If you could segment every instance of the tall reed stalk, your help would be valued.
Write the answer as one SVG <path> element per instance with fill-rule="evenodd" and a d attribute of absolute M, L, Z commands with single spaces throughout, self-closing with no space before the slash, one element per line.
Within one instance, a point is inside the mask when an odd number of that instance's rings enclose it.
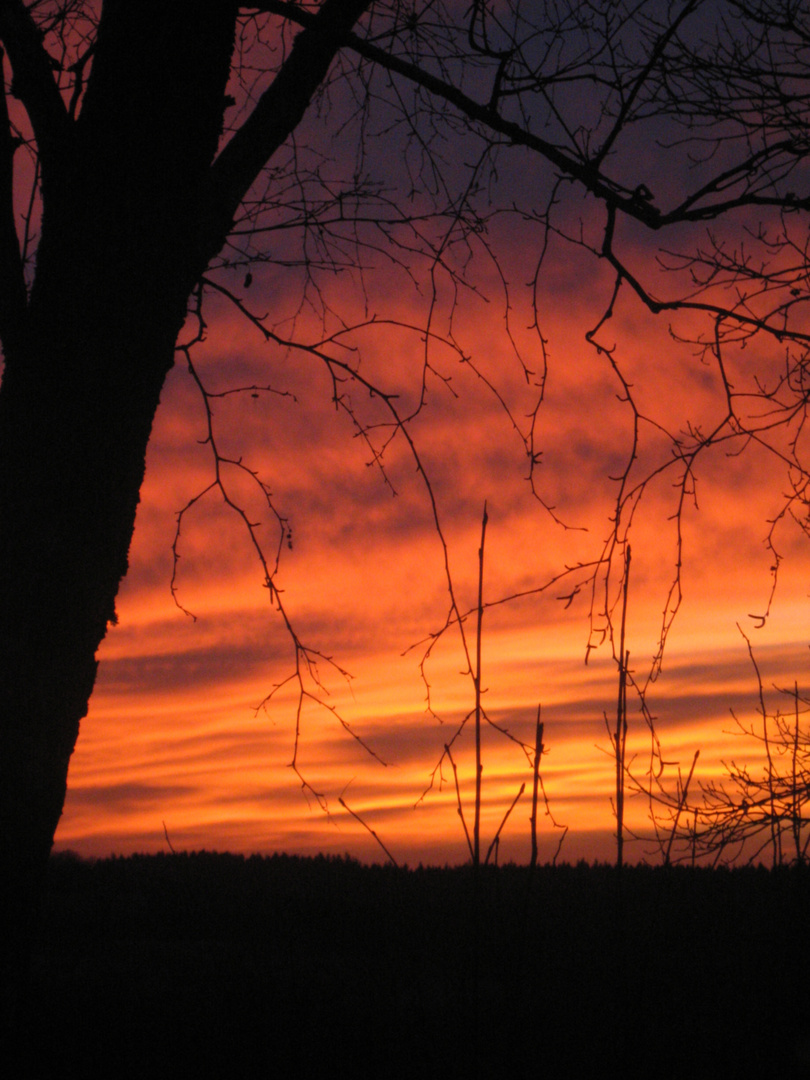
<path fill-rule="evenodd" d="M 533 767 L 533 777 L 532 808 L 530 820 L 531 828 L 531 854 L 530 867 L 533 872 L 537 863 L 538 850 L 537 839 L 537 810 L 539 786 L 540 762 L 543 751 L 543 738 L 544 726 L 541 720 L 541 705 L 538 703 L 535 738 L 535 749 Z"/>
<path fill-rule="evenodd" d="M 625 558 L 621 621 L 620 630 L 619 672 L 616 728 L 612 738 L 616 769 L 615 812 L 616 816 L 617 868 L 621 869 L 623 865 L 624 849 L 624 808 L 627 735 L 628 731 L 627 710 L 627 679 L 629 663 L 629 651 L 625 651 L 625 641 L 631 550 L 629 544 L 626 549 Z"/>
<path fill-rule="evenodd" d="M 476 871 L 494 856 L 497 863 L 501 835 L 508 820 L 525 791 L 527 785 L 523 782 L 513 800 L 505 812 L 483 859 L 481 852 L 481 830 L 483 779 L 482 738 L 483 726 L 485 722 L 521 748 L 533 770 L 533 787 L 531 821 L 532 869 L 536 866 L 538 856 L 537 833 L 537 807 L 541 797 L 548 817 L 554 828 L 563 830 L 554 859 L 555 863 L 568 830 L 553 819 L 540 770 L 540 764 L 544 749 L 540 706 L 538 706 L 533 757 L 532 748 L 489 717 L 483 703 L 482 658 L 483 646 L 484 586 L 484 577 L 488 515 L 486 502 L 483 508 L 478 560 L 477 600 L 475 605 L 464 617 L 475 615 L 475 645 L 471 648 L 463 626 L 464 619 L 460 619 L 462 640 L 467 662 L 467 672 L 472 680 L 474 691 L 474 706 L 465 716 L 453 737 L 444 746 L 444 751 L 436 770 L 446 758 L 452 767 L 458 814 L 460 818 L 472 865 Z M 474 800 L 471 829 L 465 816 L 457 764 L 452 753 L 452 744 L 472 719 L 474 727 L 475 759 Z"/>
<path fill-rule="evenodd" d="M 486 501 L 483 508 L 479 561 L 476 639 L 476 666 L 474 676 L 475 702 L 475 794 L 473 840 L 473 863 L 476 868 L 480 865 L 480 827 L 482 771 L 481 748 L 481 700 L 483 596 L 484 556 L 486 532 L 488 520 Z"/>

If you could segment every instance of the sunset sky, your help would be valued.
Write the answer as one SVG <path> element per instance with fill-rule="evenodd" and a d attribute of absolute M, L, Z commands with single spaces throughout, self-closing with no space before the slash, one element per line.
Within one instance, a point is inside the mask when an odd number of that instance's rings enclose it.
<path fill-rule="evenodd" d="M 118 621 L 103 644 L 98 682 L 75 752 L 57 845 L 90 856 L 168 849 L 164 826 L 174 848 L 384 857 L 380 846 L 338 802 L 341 796 L 400 862 L 458 863 L 468 857 L 450 767 L 435 768 L 474 696 L 456 629 L 449 627 L 422 667 L 428 636 L 444 626 L 450 606 L 444 556 L 423 477 L 401 433 L 386 444 L 381 469 L 372 459 L 392 435 L 383 403 L 359 386 L 342 386 L 368 439 L 333 402 L 333 383 L 318 357 L 269 342 L 226 298 L 211 291 L 206 301 L 207 335 L 190 353 L 209 393 L 255 387 L 211 401 L 220 453 L 258 471 L 292 536 L 282 542 L 276 585 L 299 640 L 324 656 L 301 712 L 295 775 L 296 687 L 287 682 L 263 708 L 267 695 L 294 673 L 294 650 L 242 521 L 212 490 L 187 510 L 177 544 L 176 605 L 171 592 L 176 514 L 214 479 L 203 402 L 180 353 L 156 420 Z M 488 508 L 484 593 L 488 602 L 525 594 L 485 612 L 483 643 L 484 702 L 491 719 L 531 744 L 538 702 L 546 728 L 542 775 L 555 822 L 569 828 L 561 858 L 613 858 L 612 765 L 604 716 L 615 717 L 617 674 L 609 640 L 584 657 L 605 626 L 597 595 L 593 626 L 587 569 L 563 571 L 599 559 L 610 535 L 618 481 L 631 450 L 632 416 L 604 349 L 609 349 L 646 415 L 633 480 L 672 459 L 663 431 L 716 423 L 724 407 L 716 373 L 681 337 L 706 332 L 695 317 L 652 316 L 625 290 L 593 343 L 586 338 L 609 306 L 613 278 L 587 249 L 552 235 L 536 285 L 532 283 L 545 236 L 540 220 L 504 213 L 447 256 L 468 288 L 421 256 L 390 258 L 377 232 L 357 257 L 364 271 L 317 275 L 318 301 L 307 288 L 296 243 L 283 229 L 270 234 L 248 287 L 245 265 L 213 274 L 282 337 L 313 343 L 344 325 L 357 328 L 332 340 L 325 351 L 352 363 L 407 416 L 419 401 L 427 349 L 426 402 L 407 428 L 431 485 L 460 610 L 474 607 L 482 510 Z M 760 447 L 737 455 L 718 447 L 696 463 L 697 489 L 683 511 L 682 603 L 667 642 L 662 673 L 647 693 L 670 774 L 701 751 L 696 780 L 719 775 L 721 759 L 743 759 L 757 747 L 733 735 L 732 707 L 742 720 L 755 719 L 757 685 L 741 629 L 751 638 L 766 688 L 807 680 L 807 537 L 787 518 L 774 534 L 783 561 L 769 619 L 760 627 L 773 585 L 767 535 L 788 490 L 785 466 Z M 648 487 L 633 519 L 627 645 L 635 678 L 644 683 L 655 653 L 677 558 L 677 469 L 669 468 Z M 489 728 L 483 749 L 484 848 L 523 781 L 528 787 L 503 832 L 499 861 L 528 859 L 531 768 L 521 749 Z M 551 171 L 522 150 L 502 151 L 486 208 L 549 200 Z M 278 525 L 244 472 L 226 464 L 222 474 L 272 559 L 279 543 Z M 597 243 L 604 220 L 600 205 L 568 188 L 555 211 L 557 227 Z M 325 146 L 334 176 L 351 175 L 352 157 L 327 110 L 300 136 Z M 506 410 L 525 433 L 537 399 L 545 341 L 548 375 L 536 429 L 538 499 L 532 496 L 525 446 Z M 779 349 L 758 341 L 734 358 L 741 386 L 780 363 Z M 651 239 L 627 230 L 623 251 L 665 293 L 674 279 L 656 270 Z M 633 163 L 664 204 L 679 175 L 643 153 Z M 472 822 L 472 727 L 454 745 L 467 821 Z M 401 149 L 394 137 L 370 148 L 367 169 L 378 166 L 406 215 L 392 175 Z M 631 697 L 631 743 L 639 778 L 646 768 L 650 737 Z M 562 832 L 544 815 L 540 828 L 540 858 L 552 858 Z M 631 825 L 649 833 L 646 802 L 638 798 L 627 811 Z M 628 857 L 655 857 L 652 844 L 639 841 Z M 618 560 L 609 586 L 611 604 L 618 600 Z"/>
<path fill-rule="evenodd" d="M 287 612 L 303 642 L 352 675 L 351 682 L 322 662 L 323 700 L 387 763 L 385 768 L 352 739 L 331 712 L 309 699 L 302 712 L 298 763 L 306 783 L 325 797 L 327 814 L 289 769 L 294 747 L 295 694 L 288 687 L 265 710 L 256 708 L 293 670 L 293 646 L 270 601 L 242 523 L 211 492 L 186 515 L 179 544 L 178 598 L 196 622 L 174 605 L 170 589 L 176 512 L 212 480 L 203 409 L 181 358 L 169 380 L 155 429 L 127 578 L 118 603 L 119 622 L 103 645 L 99 680 L 71 768 L 69 794 L 57 844 L 87 854 L 165 850 L 164 823 L 175 848 L 342 853 L 378 860 L 382 851 L 336 801 L 341 794 L 400 861 L 461 862 L 467 856 L 450 771 L 422 798 L 448 738 L 474 701 L 455 631 L 449 630 L 425 665 L 437 720 L 428 714 L 420 667 L 426 635 L 441 628 L 449 608 L 442 553 L 423 483 L 405 449 L 395 442 L 385 459 L 396 497 L 369 461 L 371 452 L 329 400 L 329 387 L 313 362 L 294 358 L 271 368 L 273 384 L 297 398 L 246 394 L 214 402 L 224 450 L 258 469 L 292 528 L 292 550 L 284 546 L 277 580 Z M 482 508 L 488 502 L 484 596 L 490 601 L 545 584 L 566 566 L 596 558 L 608 533 L 614 475 L 628 429 L 613 386 L 584 335 L 577 302 L 560 287 L 549 296 L 551 374 L 543 416 L 541 492 L 572 528 L 558 526 L 531 495 L 525 457 L 496 399 L 450 354 L 442 358 L 456 394 L 434 387 L 414 435 L 434 487 L 461 609 L 474 605 Z M 729 710 L 754 719 L 756 684 L 738 623 L 752 638 L 767 684 L 801 681 L 807 669 L 805 551 L 799 529 L 783 528 L 779 544 L 785 556 L 771 617 L 761 630 L 752 618 L 766 608 L 771 581 L 765 537 L 784 490 L 780 468 L 763 454 L 727 459 L 717 452 L 699 472 L 699 508 L 689 507 L 684 520 L 683 602 L 668 643 L 663 673 L 649 693 L 667 759 L 686 767 L 700 747 L 699 776 L 715 775 L 721 757 L 744 757 L 747 747 L 725 734 L 733 725 Z M 564 857 L 611 857 L 611 770 L 604 716 L 615 711 L 616 667 L 607 644 L 583 661 L 589 636 L 587 575 L 578 573 L 545 592 L 486 612 L 483 651 L 485 703 L 491 717 L 531 743 L 538 701 L 545 724 L 544 780 L 554 818 L 568 829 Z M 663 605 L 674 570 L 673 488 L 667 480 L 650 491 L 634 526 L 628 637 L 632 668 L 643 679 L 656 649 Z M 524 780 L 528 789 L 504 832 L 500 858 L 528 858 L 531 772 L 519 749 L 488 732 L 484 752 L 485 843 Z M 220 307 L 197 368 L 215 386 L 265 384 L 275 352 L 239 316 Z M 664 326 L 638 314 L 625 351 L 663 380 L 675 357 Z M 522 392 L 495 320 L 485 309 L 464 330 L 479 343 L 482 362 L 517 396 Z M 368 334 L 370 361 L 419 375 L 419 340 L 402 332 Z M 665 402 L 681 404 L 700 392 L 701 373 L 685 364 Z M 455 752 L 471 819 L 472 743 L 469 729 Z M 633 712 L 631 721 L 642 773 L 648 742 L 643 721 Z M 540 856 L 551 857 L 560 836 L 544 818 Z M 631 820 L 643 829 L 647 807 L 638 801 Z M 583 585 L 570 608 L 559 598 Z M 237 486 L 257 515 L 254 494 Z"/>

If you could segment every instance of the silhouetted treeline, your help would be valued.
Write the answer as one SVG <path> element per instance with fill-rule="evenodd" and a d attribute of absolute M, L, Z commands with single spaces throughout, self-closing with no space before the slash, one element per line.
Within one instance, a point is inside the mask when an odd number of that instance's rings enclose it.
<path fill-rule="evenodd" d="M 623 1074 L 668 1077 L 805 1077 L 810 1069 L 808 966 L 810 883 L 802 870 L 649 868 L 570 865 L 539 868 L 531 878 L 526 867 L 486 868 L 476 877 L 469 868 L 398 869 L 333 858 L 253 857 L 201 853 L 117 858 L 90 863 L 62 855 L 51 860 L 42 945 L 35 963 L 31 1065 L 41 1077 L 248 1077 L 338 1075 L 484 1076 L 525 1077 Z"/>

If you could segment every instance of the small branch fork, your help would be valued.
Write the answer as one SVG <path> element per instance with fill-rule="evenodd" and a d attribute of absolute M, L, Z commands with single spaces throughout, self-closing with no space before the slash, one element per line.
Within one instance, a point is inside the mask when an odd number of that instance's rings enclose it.
<path fill-rule="evenodd" d="M 182 528 L 187 515 L 210 493 L 217 493 L 225 506 L 234 514 L 246 532 L 259 563 L 271 604 L 281 617 L 294 649 L 294 666 L 291 674 L 275 685 L 258 707 L 264 710 L 285 686 L 295 686 L 297 694 L 294 746 L 291 766 L 305 791 L 328 813 L 326 796 L 312 787 L 298 766 L 304 706 L 308 701 L 328 711 L 363 749 L 383 765 L 387 764 L 325 698 L 328 693 L 318 665 L 327 664 L 349 683 L 351 675 L 332 658 L 302 642 L 276 583 L 284 546 L 291 543 L 289 520 L 275 506 L 270 487 L 240 459 L 226 456 L 218 448 L 212 403 L 216 398 L 237 393 L 281 393 L 270 385 L 250 385 L 216 393 L 208 390 L 192 358 L 192 349 L 206 338 L 203 302 L 205 290 L 211 290 L 224 297 L 269 343 L 306 354 L 325 366 L 331 378 L 334 404 L 346 414 L 371 451 L 371 463 L 378 467 L 386 485 L 394 492 L 382 457 L 396 435 L 404 439 L 428 498 L 442 553 L 450 607 L 444 628 L 433 636 L 420 664 L 431 713 L 426 665 L 433 644 L 452 626 L 459 627 L 468 671 L 478 671 L 478 726 L 482 719 L 520 746 L 531 761 L 531 750 L 490 718 L 481 704 L 480 663 L 480 620 L 487 605 L 482 600 L 476 607 L 479 620 L 479 652 L 475 666 L 464 628 L 469 613 L 462 613 L 457 602 L 448 549 L 433 488 L 408 426 L 424 403 L 424 396 L 415 411 L 403 415 L 396 396 L 381 389 L 363 375 L 356 365 L 336 357 L 332 350 L 349 332 L 386 324 L 374 319 L 342 330 L 314 343 L 304 343 L 281 336 L 251 311 L 239 297 L 216 280 L 206 277 L 198 288 L 193 316 L 197 326 L 193 337 L 177 348 L 185 359 L 191 377 L 201 397 L 206 423 L 205 443 L 211 451 L 214 476 L 210 483 L 188 500 L 178 514 L 173 546 L 172 595 L 178 607 L 193 619 L 193 615 L 179 600 L 177 579 Z M 249 479 L 278 528 L 275 549 L 269 554 L 260 534 L 261 524 L 253 520 L 228 487 L 228 469 Z M 381 447 L 371 441 L 371 428 L 358 417 L 342 383 L 356 383 L 387 411 L 390 430 Z M 447 344 L 447 339 L 411 324 L 387 323 Z M 570 568 L 553 580 L 557 581 L 573 572 Z"/>
<path fill-rule="evenodd" d="M 792 240 L 785 213 L 782 217 L 782 231 L 772 246 L 781 263 L 773 268 L 755 267 L 714 240 L 711 249 L 692 257 L 674 256 L 670 269 L 689 269 L 695 276 L 695 292 L 706 294 L 711 287 L 735 287 L 738 304 L 731 307 L 687 299 L 663 303 L 654 299 L 627 268 L 615 250 L 616 212 L 609 205 L 601 250 L 591 247 L 591 253 L 607 261 L 615 273 L 611 293 L 603 314 L 585 338 L 610 367 L 633 422 L 624 468 L 617 477 L 612 526 L 590 581 L 590 636 L 586 657 L 607 639 L 614 643 L 614 613 L 626 581 L 626 572 L 617 579 L 614 568 L 618 555 L 629 547 L 629 534 L 642 499 L 651 486 L 671 476 L 675 495 L 671 519 L 675 535 L 674 573 L 664 604 L 657 649 L 650 667 L 639 681 L 625 666 L 626 684 L 633 688 L 650 734 L 650 758 L 645 786 L 651 810 L 660 798 L 665 770 L 676 763 L 665 760 L 646 696 L 661 670 L 666 644 L 682 601 L 681 573 L 684 557 L 684 518 L 687 507 L 697 507 L 697 472 L 700 462 L 716 447 L 732 458 L 748 447 L 760 448 L 786 467 L 790 488 L 769 524 L 765 540 L 771 555 L 771 588 L 764 608 L 749 615 L 756 629 L 765 626 L 774 600 L 782 558 L 777 545 L 777 529 L 791 520 L 810 536 L 810 467 L 805 453 L 809 395 L 808 364 L 810 336 L 787 324 L 787 313 L 807 301 L 807 249 Z M 712 331 L 704 338 L 671 334 L 676 341 L 694 346 L 696 358 L 717 372 L 720 399 L 718 413 L 706 428 L 689 422 L 684 432 L 673 433 L 643 410 L 619 359 L 617 345 L 606 342 L 604 330 L 613 317 L 624 285 L 654 313 L 698 312 L 709 316 Z M 754 340 L 784 344 L 784 366 L 769 378 L 760 375 L 752 388 L 739 388 L 733 362 Z M 670 860 L 675 834 L 694 813 L 686 802 L 696 758 L 684 782 L 678 770 L 675 821 L 670 832 L 651 815 L 664 857 Z M 642 433 L 663 436 L 666 452 L 652 465 L 642 466 Z M 771 809 L 773 851 L 779 849 L 778 814 Z M 700 846 L 694 818 L 691 851 Z M 612 649 L 620 665 L 625 663 L 622 647 Z M 757 312 L 753 301 L 768 301 L 770 306 Z M 582 239 L 568 236 L 568 240 L 588 247 Z M 770 243 L 762 232 L 758 237 L 762 244 Z M 763 746 L 768 752 L 766 724 Z"/>
<path fill-rule="evenodd" d="M 197 302 L 198 331 L 195 342 L 205 337 L 202 313 L 203 290 L 212 290 L 225 298 L 266 340 L 282 348 L 306 354 L 324 365 L 332 382 L 332 402 L 348 416 L 356 432 L 370 450 L 372 461 L 393 493 L 394 488 L 385 469 L 384 454 L 396 436 L 403 438 L 424 486 L 431 509 L 435 531 L 441 546 L 450 607 L 444 629 L 432 637 L 433 642 L 452 626 L 459 627 L 467 670 L 474 671 L 473 660 L 464 629 L 466 617 L 459 609 L 450 564 L 449 552 L 433 488 L 408 427 L 425 405 L 425 380 L 417 404 L 411 411 L 402 410 L 396 395 L 388 393 L 361 374 L 358 364 L 335 357 L 334 346 L 343 347 L 345 336 L 371 326 L 392 325 L 419 335 L 424 343 L 423 373 L 433 370 L 427 349 L 430 342 L 449 346 L 463 363 L 470 366 L 496 396 L 512 422 L 513 430 L 521 431 L 504 399 L 450 336 L 438 334 L 431 327 L 437 292 L 436 282 L 426 328 L 404 323 L 371 319 L 350 328 L 344 327 L 316 342 L 306 344 L 284 337 L 251 311 L 240 297 L 209 275 L 202 281 Z M 237 512 L 259 556 L 271 600 L 281 614 L 295 648 L 295 672 L 272 691 L 261 705 L 265 707 L 281 686 L 294 682 L 298 689 L 295 744 L 292 766 L 308 791 L 326 808 L 322 793 L 312 791 L 297 768 L 302 706 L 307 697 L 330 710 L 341 723 L 345 723 L 323 699 L 325 688 L 317 673 L 317 661 L 327 661 L 346 679 L 349 674 L 318 652 L 303 645 L 293 628 L 275 583 L 287 522 L 274 508 L 269 490 L 244 463 L 226 459 L 216 449 L 210 402 L 215 395 L 207 393 L 186 352 L 192 375 L 204 399 L 209 442 L 215 459 L 215 479 L 186 506 L 180 516 L 208 491 L 218 488 L 226 503 Z M 231 465 L 247 472 L 253 482 L 257 484 L 280 528 L 276 557 L 269 561 L 262 550 L 255 528 L 223 488 L 222 465 Z M 360 420 L 344 387 L 345 382 L 358 385 L 388 413 L 390 430 L 381 443 L 372 440 L 372 426 Z M 521 746 L 529 758 L 531 750 L 490 719 L 481 703 L 480 653 L 475 668 L 479 673 L 477 699 L 479 733 L 482 719 Z M 428 712 L 432 714 L 426 668 L 430 646 L 419 665 L 428 698 Z M 239 392 L 278 392 L 269 387 L 248 387 Z M 306 691 L 305 676 L 315 682 L 315 693 Z M 437 246 L 435 267 L 439 267 L 443 246 Z M 480 619 L 486 606 L 481 603 L 476 608 Z M 358 743 L 363 741 L 344 724 Z M 523 365 L 528 380 L 532 375 Z M 377 423 L 375 434 L 384 427 Z"/>
<path fill-rule="evenodd" d="M 617 867 L 621 871 L 624 861 L 624 816 L 626 760 L 628 727 L 627 712 L 627 689 L 629 666 L 629 650 L 625 648 L 627 615 L 631 557 L 631 551 L 629 543 L 625 550 L 625 560 L 620 628 L 620 640 L 618 662 L 618 694 L 615 731 L 611 732 L 606 716 L 606 721 L 615 759 L 615 798 L 614 809 L 616 821 Z"/>
<path fill-rule="evenodd" d="M 398 863 L 387 847 L 381 839 L 375 830 L 371 828 L 361 816 L 348 805 L 342 795 L 338 799 L 339 804 L 369 833 L 385 854 L 388 859 L 394 867 L 398 867 Z"/>
<path fill-rule="evenodd" d="M 760 761 L 751 765 L 732 760 L 723 762 L 726 778 L 722 781 L 699 781 L 696 795 L 690 799 L 690 787 L 699 755 L 696 751 L 685 782 L 679 769 L 675 791 L 667 790 L 662 781 L 649 797 L 656 840 L 666 863 L 707 861 L 712 865 L 737 863 L 742 859 L 753 865 L 769 853 L 772 865 L 807 863 L 810 850 L 810 732 L 806 721 L 810 711 L 810 698 L 801 692 L 796 681 L 790 689 L 773 686 L 778 696 L 790 699 L 789 709 L 771 708 L 767 702 L 761 673 L 749 637 L 739 628 L 748 650 L 757 685 L 757 720 L 746 724 L 731 710 L 738 735 L 759 748 Z M 641 787 L 628 770 L 628 777 L 637 788 Z"/>
<path fill-rule="evenodd" d="M 192 359 L 192 348 L 204 340 L 206 327 L 202 309 L 203 290 L 207 281 L 198 289 L 195 313 L 197 328 L 194 338 L 177 348 L 185 358 L 189 373 L 200 394 L 206 421 L 206 436 L 203 441 L 211 450 L 214 479 L 188 501 L 178 513 L 173 545 L 173 568 L 171 590 L 176 606 L 192 618 L 196 617 L 179 601 L 177 580 L 182 527 L 187 516 L 210 492 L 216 492 L 245 530 L 260 566 L 271 604 L 280 616 L 293 646 L 294 668 L 290 675 L 276 684 L 256 709 L 267 709 L 273 699 L 286 685 L 297 687 L 297 698 L 293 755 L 290 765 L 304 789 L 328 813 L 326 796 L 312 787 L 300 769 L 299 756 L 304 704 L 308 701 L 324 708 L 365 751 L 382 765 L 386 763 L 325 698 L 328 693 L 318 666 L 324 663 L 335 671 L 349 684 L 351 675 L 332 658 L 304 643 L 295 628 L 276 582 L 284 545 L 292 543 L 289 522 L 276 508 L 270 488 L 242 460 L 225 456 L 218 448 L 212 403 L 215 398 L 235 393 L 279 393 L 269 386 L 233 388 L 220 395 L 208 391 Z M 242 505 L 231 493 L 227 478 L 228 468 L 247 477 L 260 495 L 264 505 L 278 526 L 278 537 L 274 551 L 269 555 L 260 535 L 261 523 L 251 519 Z M 287 346 L 300 348 L 344 372 L 354 374 L 347 365 L 328 356 L 319 348 L 284 342 Z M 266 338 L 281 343 L 281 339 L 263 326 L 259 320 L 251 317 L 251 322 L 262 330 Z M 392 396 L 378 394 L 396 416 Z M 240 303 L 220 286 L 214 286 L 235 302 Z M 370 385 L 358 375 L 358 380 L 371 390 Z"/>
<path fill-rule="evenodd" d="M 483 706 L 482 664 L 483 642 L 483 621 L 485 609 L 515 600 L 518 594 L 490 603 L 484 601 L 485 542 L 489 518 L 485 502 L 482 515 L 480 543 L 478 553 L 478 581 L 477 602 L 474 608 L 460 615 L 455 602 L 443 627 L 429 637 L 420 661 L 420 670 L 425 688 L 428 714 L 441 722 L 431 705 L 427 664 L 435 645 L 452 628 L 457 628 L 466 665 L 462 673 L 469 676 L 473 684 L 474 705 L 457 726 L 451 738 L 445 743 L 443 752 L 430 774 L 428 783 L 417 801 L 417 807 L 435 786 L 442 787 L 444 782 L 443 766 L 446 759 L 452 768 L 458 813 L 473 867 L 477 870 L 481 864 L 480 827 L 481 823 L 483 766 L 482 757 L 482 721 L 520 747 L 532 769 L 533 781 L 531 823 L 532 867 L 537 863 L 537 812 L 538 790 L 542 791 L 546 814 L 555 828 L 564 830 L 555 857 L 555 862 L 568 828 L 560 826 L 553 816 L 540 772 L 540 760 L 543 753 L 543 725 L 540 721 L 540 705 L 538 709 L 534 748 L 517 738 L 505 727 L 492 720 Z M 474 729 L 474 785 L 473 832 L 471 838 L 465 816 L 457 766 L 451 750 L 472 718 Z M 488 863 L 494 851 L 496 863 L 502 830 L 525 790 L 524 782 L 503 817 L 486 854 L 484 865 Z M 465 623 L 475 614 L 475 650 L 470 647 Z M 549 584 L 521 595 L 533 595 L 548 587 Z M 447 573 L 453 599 L 452 580 Z"/>

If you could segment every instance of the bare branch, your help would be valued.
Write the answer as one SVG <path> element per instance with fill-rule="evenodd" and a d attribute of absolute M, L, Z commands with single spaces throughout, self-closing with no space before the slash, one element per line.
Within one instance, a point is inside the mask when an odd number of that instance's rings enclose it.
<path fill-rule="evenodd" d="M 4 85 L 0 90 L 0 338 L 7 350 L 13 350 L 19 342 L 26 316 L 27 300 L 23 263 L 14 215 L 14 155 L 20 144 L 12 133 Z M 0 50 L 0 77 L 2 77 L 3 57 Z"/>
<path fill-rule="evenodd" d="M 304 30 L 296 37 L 291 51 L 271 85 L 262 96 L 252 113 L 222 151 L 212 169 L 208 183 L 211 201 L 226 221 L 231 221 L 244 197 L 262 170 L 298 125 L 350 29 L 369 6 L 370 0 L 324 0 L 316 14 L 306 21 Z M 291 8 L 283 13 L 288 16 L 293 13 Z"/>
<path fill-rule="evenodd" d="M 0 4 L 0 40 L 5 46 L 14 73 L 12 92 L 22 101 L 31 120 L 46 171 L 50 169 L 52 162 L 61 149 L 69 131 L 68 114 L 54 78 L 54 65 L 43 44 L 41 33 L 22 0 L 3 0 Z"/>

